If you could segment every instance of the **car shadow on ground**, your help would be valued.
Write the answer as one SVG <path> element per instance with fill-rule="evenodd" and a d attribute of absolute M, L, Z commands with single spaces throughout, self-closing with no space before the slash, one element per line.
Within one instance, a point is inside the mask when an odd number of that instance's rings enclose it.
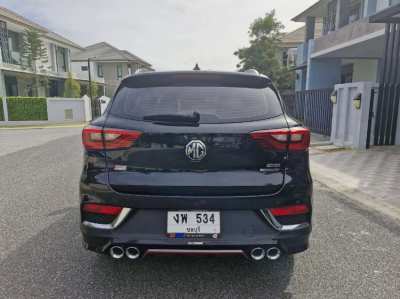
<path fill-rule="evenodd" d="M 103 298 L 114 297 L 147 297 L 158 298 L 215 297 L 232 298 L 236 297 L 255 298 L 292 298 L 291 294 L 286 290 L 293 272 L 294 264 L 294 257 L 286 257 L 276 262 L 268 262 L 254 263 L 241 257 L 150 257 L 137 261 L 115 261 L 108 257 L 95 254 L 82 249 L 77 208 L 61 210 L 51 214 L 59 216 L 57 221 L 6 255 L 0 265 L 0 297 L 99 297 Z"/>

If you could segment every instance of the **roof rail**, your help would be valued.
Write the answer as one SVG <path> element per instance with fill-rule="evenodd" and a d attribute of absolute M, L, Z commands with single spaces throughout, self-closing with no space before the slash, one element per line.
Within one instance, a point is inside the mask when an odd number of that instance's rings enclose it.
<path fill-rule="evenodd" d="M 255 69 L 248 69 L 243 72 L 246 73 L 257 75 L 260 75 L 258 71 Z"/>

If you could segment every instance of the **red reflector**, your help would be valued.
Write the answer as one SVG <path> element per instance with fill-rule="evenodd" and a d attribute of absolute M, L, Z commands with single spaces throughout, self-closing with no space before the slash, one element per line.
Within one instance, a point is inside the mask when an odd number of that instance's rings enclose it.
<path fill-rule="evenodd" d="M 90 204 L 84 204 L 82 210 L 85 212 L 97 214 L 108 215 L 112 215 L 116 216 L 119 215 L 122 210 L 122 207 L 110 206 L 110 205 Z"/>
<path fill-rule="evenodd" d="M 282 129 L 268 130 L 256 131 L 251 133 L 251 137 L 255 140 L 265 149 L 282 150 L 296 151 L 305 150 L 309 148 L 310 142 L 310 132 L 308 129 L 301 127 L 296 127 L 289 129 Z"/>
<path fill-rule="evenodd" d="M 92 127 L 90 126 L 83 129 L 82 134 L 82 140 L 83 144 L 87 150 L 102 150 L 106 149 L 110 150 L 115 149 L 125 149 L 131 147 L 134 143 L 140 136 L 142 133 L 138 131 L 132 131 L 117 129 L 104 129 L 97 127 Z"/>
<path fill-rule="evenodd" d="M 273 208 L 269 209 L 269 210 L 273 216 L 284 216 L 297 215 L 306 214 L 310 212 L 308 205 L 304 204 L 300 204 L 298 205 L 288 206 L 276 208 Z"/>

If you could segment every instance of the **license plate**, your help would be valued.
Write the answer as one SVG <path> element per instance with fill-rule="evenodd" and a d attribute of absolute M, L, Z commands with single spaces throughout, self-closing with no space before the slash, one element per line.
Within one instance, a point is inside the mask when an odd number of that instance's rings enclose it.
<path fill-rule="evenodd" d="M 217 238 L 220 233 L 220 212 L 210 211 L 168 211 L 167 233 L 169 237 L 174 238 L 202 237 L 210 237 Z"/>

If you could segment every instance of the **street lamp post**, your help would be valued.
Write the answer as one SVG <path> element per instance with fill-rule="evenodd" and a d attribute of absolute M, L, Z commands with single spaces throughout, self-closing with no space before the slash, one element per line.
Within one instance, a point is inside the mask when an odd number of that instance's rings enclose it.
<path fill-rule="evenodd" d="M 89 95 L 91 101 L 92 99 L 92 88 L 91 75 L 91 71 L 90 58 L 88 58 L 88 72 L 89 88 Z"/>

